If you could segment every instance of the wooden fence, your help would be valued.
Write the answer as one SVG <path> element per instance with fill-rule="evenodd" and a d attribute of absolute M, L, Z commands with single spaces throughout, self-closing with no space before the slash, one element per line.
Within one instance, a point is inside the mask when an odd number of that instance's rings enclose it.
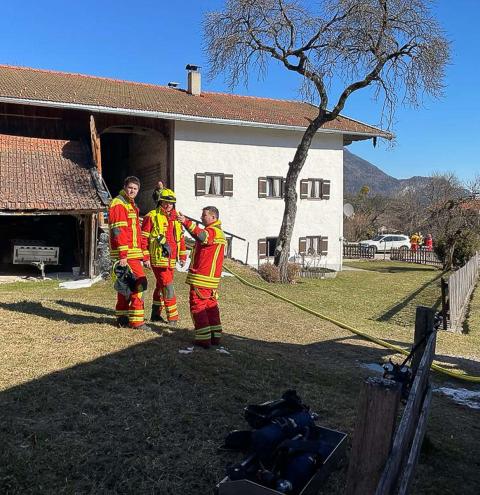
<path fill-rule="evenodd" d="M 447 282 L 442 281 L 442 305 L 444 316 L 447 314 L 450 330 L 456 332 L 462 332 L 462 326 L 471 295 L 477 282 L 479 275 L 479 270 L 480 256 L 478 251 L 463 267 L 459 269 L 450 276 Z"/>
<path fill-rule="evenodd" d="M 390 259 L 397 261 L 402 261 L 420 264 L 426 264 L 438 266 L 442 267 L 442 263 L 437 257 L 433 251 L 427 251 L 422 249 L 414 251 L 410 249 L 398 248 L 392 248 L 390 255 Z"/>
<path fill-rule="evenodd" d="M 368 259 L 374 259 L 375 255 L 375 248 L 371 246 L 369 247 L 361 247 L 358 243 L 354 244 L 346 244 L 346 242 L 343 246 L 343 258 L 357 259 L 361 258 Z"/>
<path fill-rule="evenodd" d="M 347 479 L 346 495 L 407 495 L 412 481 L 426 428 L 432 393 L 429 379 L 430 375 L 430 367 L 435 354 L 436 332 L 434 325 L 434 312 L 431 308 L 417 307 L 415 330 L 415 350 L 412 360 L 412 372 L 413 380 L 405 407 L 398 426 L 395 431 L 396 418 L 401 396 L 401 384 L 395 381 L 377 378 L 369 378 L 364 382 L 359 402 L 356 427 L 353 435 L 352 448 Z"/>

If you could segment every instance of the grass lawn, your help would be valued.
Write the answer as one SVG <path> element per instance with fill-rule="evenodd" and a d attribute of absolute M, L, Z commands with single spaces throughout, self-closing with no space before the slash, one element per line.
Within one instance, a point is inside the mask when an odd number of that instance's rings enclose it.
<path fill-rule="evenodd" d="M 320 416 L 319 424 L 352 433 L 361 381 L 370 373 L 359 364 L 381 362 L 391 356 L 390 351 L 363 340 L 342 329 L 228 277 L 222 280 L 220 303 L 230 357 L 212 350 L 183 355 L 177 352 L 188 345 L 192 336 L 187 304 L 187 290 L 183 274 L 175 274 L 182 326 L 172 332 L 158 324 L 151 333 L 114 328 L 112 310 L 115 297 L 110 281 L 76 291 L 60 290 L 55 282 L 7 284 L 0 287 L 0 494 L 54 493 L 59 494 L 208 494 L 224 475 L 226 462 L 237 460 L 230 454 L 216 452 L 228 430 L 247 427 L 242 418 L 244 405 L 277 397 L 288 388 L 294 388 Z M 335 280 L 305 280 L 293 286 L 272 286 L 268 288 L 333 318 L 400 345 L 411 343 L 415 306 L 438 304 L 440 272 L 428 267 L 388 262 L 364 262 L 352 265 L 367 270 L 342 272 Z M 480 494 L 479 413 L 457 405 L 435 393 L 428 428 L 428 447 L 421 455 L 412 494 Z M 480 375 L 479 312 L 480 294 L 476 291 L 467 323 L 468 335 L 440 334 L 437 348 L 440 361 L 453 368 Z M 345 467 L 332 475 L 323 492 L 333 494 L 343 494 L 346 472 Z M 251 269 L 230 265 L 248 280 L 267 287 Z M 434 373 L 434 385 L 453 383 L 452 379 Z M 454 385 L 474 388 L 460 381 Z"/>

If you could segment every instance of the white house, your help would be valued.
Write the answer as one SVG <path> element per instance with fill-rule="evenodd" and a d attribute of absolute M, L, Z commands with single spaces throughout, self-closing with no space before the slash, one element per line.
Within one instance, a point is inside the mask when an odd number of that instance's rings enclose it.
<path fill-rule="evenodd" d="M 272 255 L 283 215 L 284 203 L 282 199 L 283 181 L 304 129 L 316 112 L 315 107 L 302 102 L 251 97 L 202 91 L 199 71 L 189 70 L 187 89 L 122 81 L 82 75 L 0 65 L 0 135 L 13 135 L 27 139 L 31 149 L 37 140 L 89 141 L 92 151 L 92 164 L 114 196 L 126 175 L 138 175 L 142 182 L 139 204 L 144 213 L 152 208 L 151 194 L 158 179 L 164 180 L 177 194 L 177 209 L 192 217 L 199 217 L 203 206 L 212 205 L 218 207 L 224 229 L 246 240 L 231 239 L 230 256 L 254 265 Z M 313 142 L 298 185 L 299 205 L 290 254 L 314 253 L 322 258 L 329 268 L 340 269 L 342 264 L 341 241 L 343 229 L 343 147 L 353 141 L 391 136 L 379 129 L 342 116 L 320 130 Z M 48 195 L 48 189 L 21 184 L 16 188 L 6 188 L 2 179 L 0 194 L 5 200 L 0 206 L 0 221 L 12 228 L 12 235 L 24 235 L 25 228 L 16 226 L 20 216 L 40 217 L 46 212 L 44 195 Z M 9 170 L 15 169 L 15 178 L 22 177 L 22 158 L 10 153 Z M 35 197 L 18 210 L 19 199 L 26 191 Z M 38 180 L 48 182 L 49 166 Z M 65 172 L 65 189 L 69 189 L 68 176 Z M 54 161 L 52 157 L 45 156 L 44 162 Z M 93 180 L 92 188 L 99 187 Z"/>

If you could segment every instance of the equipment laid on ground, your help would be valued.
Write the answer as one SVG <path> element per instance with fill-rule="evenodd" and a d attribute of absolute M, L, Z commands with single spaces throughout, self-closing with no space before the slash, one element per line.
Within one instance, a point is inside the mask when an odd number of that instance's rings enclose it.
<path fill-rule="evenodd" d="M 31 264 L 37 267 L 41 272 L 42 278 L 45 278 L 45 265 L 59 265 L 59 247 L 47 246 L 41 245 L 41 241 L 37 244 L 33 241 L 22 241 L 18 240 L 13 245 L 13 264 Z"/>
<path fill-rule="evenodd" d="M 327 478 L 332 470 L 338 467 L 345 454 L 347 434 L 315 425 L 317 417 L 293 390 L 288 390 L 280 399 L 256 405 L 250 405 L 245 408 L 245 419 L 254 430 L 235 430 L 227 435 L 221 450 L 245 452 L 247 456 L 243 461 L 227 466 L 227 475 L 217 486 L 217 495 L 266 495 L 270 494 L 313 495 L 317 493 L 321 485 Z"/>

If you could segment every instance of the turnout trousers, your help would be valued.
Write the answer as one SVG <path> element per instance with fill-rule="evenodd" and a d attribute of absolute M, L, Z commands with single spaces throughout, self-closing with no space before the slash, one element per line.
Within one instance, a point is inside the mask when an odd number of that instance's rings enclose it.
<path fill-rule="evenodd" d="M 141 326 L 144 322 L 144 299 L 143 294 L 147 287 L 147 280 L 144 271 L 142 261 L 141 259 L 129 259 L 128 264 L 136 278 L 136 282 L 134 290 L 128 299 L 123 295 L 117 292 L 117 301 L 115 313 L 117 318 L 124 316 L 128 317 L 129 326 L 133 328 Z"/>
<path fill-rule="evenodd" d="M 213 289 L 190 286 L 190 290 L 189 299 L 191 316 L 194 324 L 195 331 L 194 344 L 207 348 L 211 345 L 219 345 L 222 334 L 222 328 L 217 298 L 217 290 Z"/>
<path fill-rule="evenodd" d="M 153 295 L 153 303 L 152 311 L 155 311 L 155 316 L 160 316 L 164 307 L 168 321 L 177 321 L 179 317 L 175 292 L 173 283 L 174 275 L 174 269 L 166 267 L 152 267 L 156 280 L 156 286 Z"/>

